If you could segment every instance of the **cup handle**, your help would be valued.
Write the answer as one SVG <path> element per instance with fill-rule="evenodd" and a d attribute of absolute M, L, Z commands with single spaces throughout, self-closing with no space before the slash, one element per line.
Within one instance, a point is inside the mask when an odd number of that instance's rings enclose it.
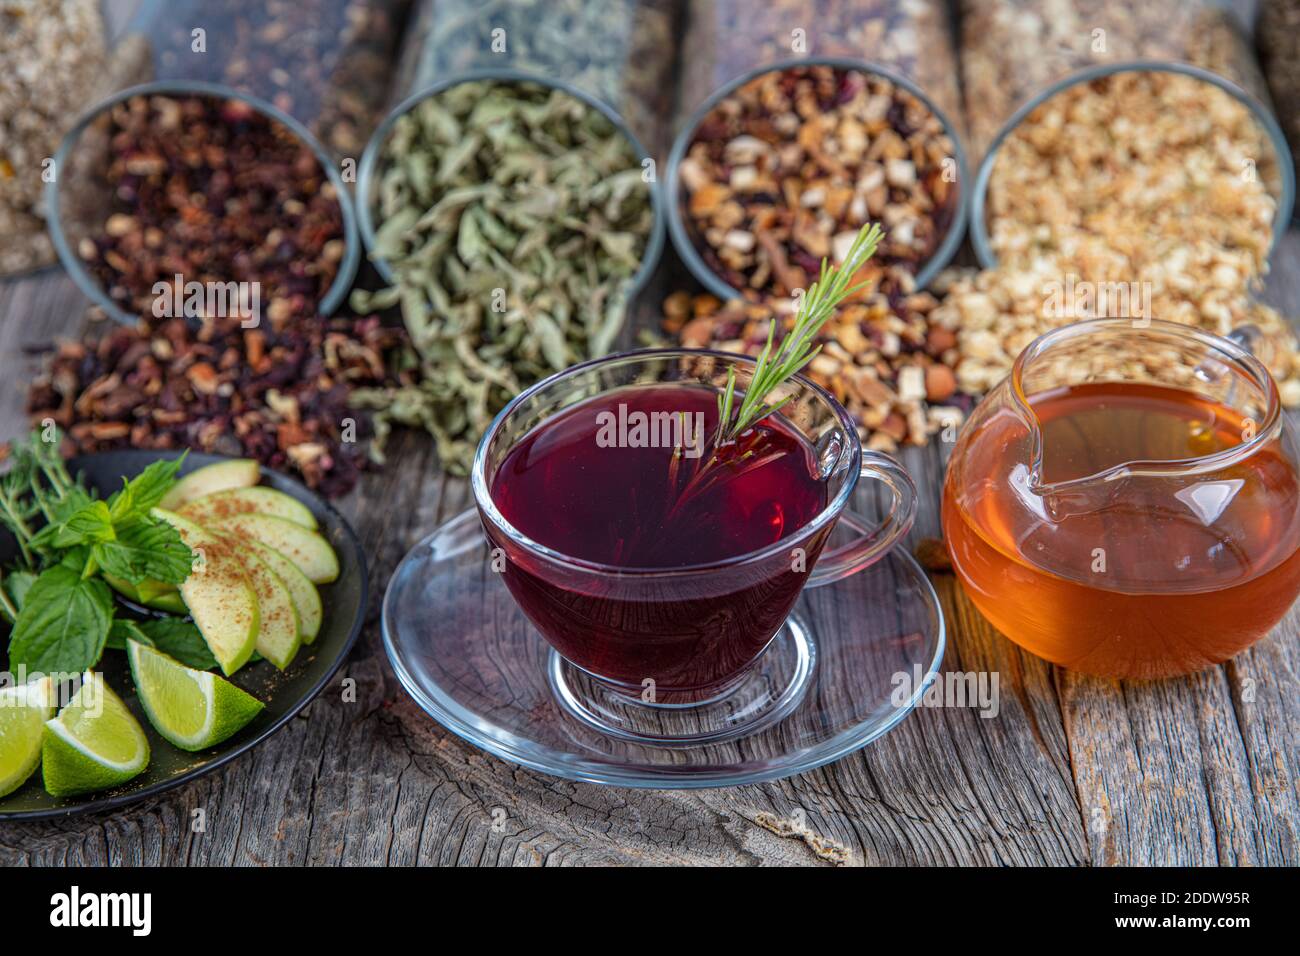
<path fill-rule="evenodd" d="M 847 525 L 860 535 L 858 539 L 821 555 L 805 586 L 818 587 L 839 581 L 864 569 L 884 555 L 912 526 L 917 510 L 917 495 L 914 482 L 902 465 L 888 455 L 864 449 L 860 475 L 864 478 L 873 478 L 880 481 L 890 490 L 892 498 L 888 514 L 883 522 L 874 527 L 868 520 L 847 509 L 840 515 L 838 521 Z"/>

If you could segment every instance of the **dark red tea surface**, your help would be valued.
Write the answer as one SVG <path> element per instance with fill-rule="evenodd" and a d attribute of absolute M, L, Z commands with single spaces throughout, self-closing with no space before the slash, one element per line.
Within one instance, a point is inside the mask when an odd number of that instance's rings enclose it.
<path fill-rule="evenodd" d="M 623 388 L 569 409 L 526 437 L 508 454 L 495 475 L 491 496 L 506 519 L 531 539 L 569 556 L 625 568 L 668 568 L 715 562 L 764 548 L 809 523 L 826 505 L 826 483 L 817 477 L 809 445 L 788 426 L 769 419 L 758 424 L 736 444 L 724 446 L 711 462 L 717 421 L 716 392 L 700 386 L 662 385 Z M 603 447 L 601 427 L 617 421 L 658 423 L 638 434 L 632 426 L 602 436 L 621 440 L 617 447 Z M 662 442 L 698 432 L 704 453 L 693 458 Z M 627 447 L 639 441 L 657 440 L 658 447 Z M 677 422 L 689 422 L 689 433 Z"/>

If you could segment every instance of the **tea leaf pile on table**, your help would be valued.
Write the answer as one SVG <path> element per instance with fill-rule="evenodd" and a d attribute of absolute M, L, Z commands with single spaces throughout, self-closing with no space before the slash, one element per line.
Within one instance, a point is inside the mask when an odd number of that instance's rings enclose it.
<path fill-rule="evenodd" d="M 158 320 L 146 318 L 134 326 L 101 325 L 87 341 L 59 341 L 28 393 L 28 411 L 32 421 L 51 420 L 64 430 L 70 453 L 87 454 L 123 448 L 168 450 L 183 448 L 254 459 L 271 469 L 296 471 L 315 492 L 333 498 L 352 490 L 366 461 L 365 445 L 370 433 L 369 416 L 350 407 L 348 399 L 353 388 L 398 383 L 393 363 L 402 358 L 397 346 L 407 340 L 403 328 L 383 325 L 377 317 L 329 319 L 313 315 L 277 322 L 268 314 L 259 328 L 243 328 L 237 318 L 205 318 L 195 327 L 185 318 Z"/>

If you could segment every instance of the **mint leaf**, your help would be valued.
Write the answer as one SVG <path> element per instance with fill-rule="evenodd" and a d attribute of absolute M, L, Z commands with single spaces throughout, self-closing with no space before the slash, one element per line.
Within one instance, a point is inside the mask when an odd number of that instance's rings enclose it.
<path fill-rule="evenodd" d="M 37 576 L 30 572 L 18 570 L 8 572 L 4 577 L 2 585 L 6 594 L 15 607 L 20 610 L 25 602 L 26 596 Z"/>
<path fill-rule="evenodd" d="M 178 618 L 163 618 L 139 621 L 126 619 L 114 620 L 106 646 L 114 649 L 125 650 L 127 641 L 132 640 L 153 647 L 186 666 L 201 670 L 215 669 L 219 666 L 198 629 L 191 621 Z"/>
<path fill-rule="evenodd" d="M 83 574 L 91 553 L 91 546 L 81 545 L 76 547 L 66 550 L 58 562 L 59 565 L 73 571 L 79 575 Z"/>
<path fill-rule="evenodd" d="M 127 641 L 132 640 L 151 646 L 152 642 L 141 629 L 138 622 L 128 619 L 116 619 L 112 622 L 105 646 L 110 649 L 125 650 Z"/>
<path fill-rule="evenodd" d="M 48 493 L 42 496 L 42 501 L 49 510 L 50 514 L 50 524 L 58 525 L 64 522 L 77 512 L 90 505 L 95 501 L 94 497 L 78 484 L 67 489 L 62 497 L 51 497 Z"/>
<path fill-rule="evenodd" d="M 194 622 L 177 618 L 163 618 L 139 622 L 138 628 L 156 649 L 189 667 L 202 670 L 210 670 L 219 666 Z"/>
<path fill-rule="evenodd" d="M 76 536 L 76 540 L 69 540 L 65 543 L 59 543 L 60 548 L 91 541 L 113 540 L 114 532 L 108 506 L 105 502 L 97 500 L 89 503 L 71 514 L 63 523 L 65 536 Z"/>
<path fill-rule="evenodd" d="M 135 478 L 124 482 L 124 487 L 110 498 L 108 502 L 112 521 L 119 527 L 146 517 L 151 509 L 157 506 L 176 481 L 176 477 L 185 459 L 187 453 L 174 460 L 162 460 L 151 463 Z"/>
<path fill-rule="evenodd" d="M 73 513 L 59 525 L 47 526 L 35 539 L 44 539 L 46 530 L 50 527 L 54 528 L 48 538 L 50 547 L 57 549 L 64 549 L 83 544 L 114 540 L 115 534 L 107 504 L 102 501 L 92 501 Z"/>
<path fill-rule="evenodd" d="M 134 500 L 134 495 L 128 480 L 123 477 L 123 488 L 111 495 L 108 500 L 109 513 L 110 521 L 117 525 L 129 524 L 131 518 L 136 512 Z"/>
<path fill-rule="evenodd" d="M 13 670 L 24 664 L 29 671 L 49 673 L 80 673 L 98 662 L 106 642 L 113 616 L 112 598 L 108 586 L 99 578 L 83 578 L 75 571 L 63 565 L 56 565 L 41 573 L 27 591 L 24 603 L 13 629 L 9 651 L 9 668 Z"/>
<path fill-rule="evenodd" d="M 98 543 L 91 554 L 104 573 L 137 584 L 150 579 L 170 584 L 179 584 L 185 581 L 191 571 L 193 556 L 190 548 L 184 544 L 177 531 L 165 522 L 151 519 L 137 522 L 118 529 L 116 540 Z"/>

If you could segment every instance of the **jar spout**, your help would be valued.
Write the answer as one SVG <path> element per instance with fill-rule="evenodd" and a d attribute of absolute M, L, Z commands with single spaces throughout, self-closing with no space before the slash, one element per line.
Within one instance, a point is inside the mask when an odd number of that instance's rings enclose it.
<path fill-rule="evenodd" d="M 1096 474 L 1064 481 L 1050 482 L 1044 480 L 1043 459 L 1041 452 L 1037 452 L 1031 464 L 1024 471 L 1023 491 L 1017 487 L 1017 492 L 1022 501 L 1029 505 L 1027 498 L 1032 495 L 1033 508 L 1043 519 L 1055 522 L 1071 517 L 1098 512 L 1112 506 L 1131 474 L 1128 463 L 1118 465 Z M 1041 450 L 1041 444 L 1036 442 L 1036 448 Z M 1013 474 L 1013 486 L 1017 483 Z"/>

